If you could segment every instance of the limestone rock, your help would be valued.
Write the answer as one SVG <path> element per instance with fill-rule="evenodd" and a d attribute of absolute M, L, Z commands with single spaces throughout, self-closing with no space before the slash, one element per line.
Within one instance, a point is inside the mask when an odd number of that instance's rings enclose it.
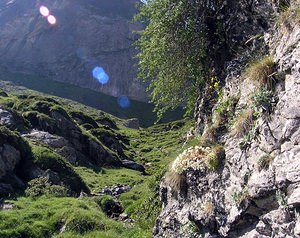
<path fill-rule="evenodd" d="M 257 13 L 256 17 L 248 15 L 244 3 L 240 2 L 234 5 L 230 11 L 239 11 L 233 16 L 227 13 L 225 8 L 215 14 L 225 14 L 230 39 L 227 41 L 240 53 L 233 57 L 229 55 L 229 61 L 217 66 L 221 68 L 218 77 L 225 82 L 223 102 L 232 97 L 239 97 L 234 118 L 238 116 L 242 111 L 251 107 L 252 95 L 261 87 L 254 81 L 249 81 L 244 73 L 247 63 L 251 62 L 251 54 L 272 55 L 276 64 L 275 74 L 285 76 L 275 76 L 274 81 L 273 97 L 277 99 L 273 103 L 270 112 L 261 114 L 253 125 L 253 131 L 247 131 L 245 135 L 239 136 L 230 133 L 231 127 L 214 138 L 214 142 L 224 145 L 226 157 L 217 171 L 204 173 L 200 171 L 185 171 L 184 186 L 175 191 L 168 183 L 169 179 L 163 179 L 160 188 L 160 195 L 162 203 L 162 211 L 157 220 L 153 232 L 153 237 L 186 237 L 181 234 L 187 224 L 193 224 L 199 236 L 206 237 L 242 237 L 246 238 L 263 237 L 299 237 L 300 177 L 300 144 L 300 65 L 299 61 L 300 51 L 300 26 L 298 22 L 291 23 L 291 27 L 283 30 L 284 25 L 279 25 L 270 20 L 270 16 L 278 16 L 278 7 L 283 1 L 248 1 L 250 10 Z M 210 119 L 216 116 L 213 106 L 205 107 L 211 100 L 205 101 L 205 95 L 200 95 L 196 107 L 196 115 L 197 131 L 202 133 L 203 129 L 210 126 Z M 247 35 L 252 36 L 264 35 L 264 39 L 251 41 L 251 46 L 245 47 L 240 44 L 242 38 Z M 247 143 L 247 147 L 241 147 L 241 142 Z M 292 6 L 300 1 L 290 1 Z M 232 24 L 234 18 L 238 25 Z M 294 22 L 290 17 L 287 21 Z M 248 23 L 242 24 L 243 20 Z"/>

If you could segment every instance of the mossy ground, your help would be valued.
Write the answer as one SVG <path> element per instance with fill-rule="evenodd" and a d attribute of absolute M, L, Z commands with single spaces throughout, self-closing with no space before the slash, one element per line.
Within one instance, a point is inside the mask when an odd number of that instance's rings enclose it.
<path fill-rule="evenodd" d="M 58 98 L 33 95 L 23 95 L 9 95 L 9 97 L 0 97 L 0 104 L 15 111 L 27 119 L 26 115 L 36 111 L 39 114 L 47 116 L 49 110 L 60 109 L 70 120 L 74 120 L 74 111 L 80 112 L 85 115 L 80 117 L 86 119 L 93 128 L 98 126 L 103 129 L 103 123 L 110 126 L 107 130 L 108 135 L 120 134 L 129 141 L 124 148 L 124 153 L 132 159 L 147 166 L 147 175 L 143 175 L 137 171 L 123 168 L 105 167 L 87 167 L 71 165 L 55 154 L 48 148 L 42 149 L 43 145 L 30 143 L 34 163 L 41 163 L 46 166 L 43 158 L 54 157 L 67 166 L 72 173 L 79 177 L 91 192 L 99 192 L 103 187 L 118 184 L 128 184 L 132 187 L 131 191 L 122 194 L 119 199 L 125 213 L 135 220 L 134 224 L 115 220 L 105 215 L 93 197 L 78 198 L 72 197 L 55 197 L 50 194 L 35 198 L 27 197 L 23 195 L 15 196 L 6 199 L 6 202 L 12 203 L 14 208 L 6 211 L 0 211 L 0 238 L 19 237 L 100 237 L 136 237 L 140 238 L 151 237 L 152 230 L 155 220 L 159 213 L 161 206 L 158 193 L 159 181 L 168 168 L 170 162 L 183 150 L 184 136 L 191 126 L 191 122 L 187 120 L 177 121 L 165 124 L 161 124 L 137 130 L 127 128 L 123 126 L 123 121 L 107 114 L 71 101 L 62 100 Z M 91 136 L 88 130 L 79 125 L 84 133 Z M 50 156 L 42 158 L 43 152 Z"/>

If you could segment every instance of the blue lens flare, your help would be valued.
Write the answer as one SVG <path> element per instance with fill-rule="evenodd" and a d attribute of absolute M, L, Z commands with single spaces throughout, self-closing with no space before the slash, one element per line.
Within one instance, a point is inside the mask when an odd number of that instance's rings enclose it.
<path fill-rule="evenodd" d="M 128 108 L 130 105 L 130 101 L 128 97 L 126 96 L 119 96 L 117 100 L 119 106 L 123 108 Z"/>
<path fill-rule="evenodd" d="M 109 77 L 106 73 L 102 67 L 97 66 L 97 67 L 94 68 L 92 72 L 93 76 L 98 82 L 102 84 L 102 85 L 107 83 L 109 81 Z"/>

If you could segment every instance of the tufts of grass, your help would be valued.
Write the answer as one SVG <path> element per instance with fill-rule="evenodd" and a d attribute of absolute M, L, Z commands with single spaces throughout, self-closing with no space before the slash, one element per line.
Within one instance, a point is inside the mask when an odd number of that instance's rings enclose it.
<path fill-rule="evenodd" d="M 258 159 L 257 163 L 258 169 L 259 171 L 263 170 L 268 169 L 270 165 L 273 161 L 274 160 L 274 156 L 269 155 L 271 154 L 267 154 L 263 156 Z"/>
<path fill-rule="evenodd" d="M 250 64 L 245 71 L 246 77 L 254 81 L 258 81 L 261 85 L 265 85 L 269 88 L 273 87 L 272 86 L 272 80 L 271 76 L 274 70 L 274 60 L 272 56 L 265 56 L 251 63 Z"/>
<path fill-rule="evenodd" d="M 241 115 L 237 118 L 232 127 L 231 133 L 229 133 L 233 136 L 240 137 L 247 135 L 253 126 L 254 120 L 253 114 L 254 112 L 252 108 L 248 108 L 240 114 Z"/>
<path fill-rule="evenodd" d="M 215 146 L 211 147 L 211 151 L 207 156 L 205 160 L 205 163 L 208 168 L 209 169 L 213 171 L 217 171 L 219 167 L 220 162 L 223 158 L 224 160 L 225 154 L 224 147 L 220 145 L 213 145 Z"/>
<path fill-rule="evenodd" d="M 25 191 L 25 195 L 30 197 L 35 198 L 43 195 L 59 197 L 67 197 L 69 194 L 69 192 L 67 188 L 63 186 L 59 185 L 53 185 L 49 182 L 47 178 L 43 177 L 38 177 L 40 178 L 32 179 L 28 184 L 28 186 L 26 190 Z"/>
<path fill-rule="evenodd" d="M 291 7 L 285 7 L 278 17 L 277 20 L 279 26 L 283 34 L 287 34 L 291 32 L 294 28 L 295 26 L 300 24 L 300 9 L 299 7 L 295 7 L 289 6 Z"/>
<path fill-rule="evenodd" d="M 186 181 L 185 174 L 183 173 L 178 173 L 174 171 L 171 171 L 167 173 L 166 178 L 166 183 L 170 186 L 173 191 L 180 191 L 185 187 Z"/>

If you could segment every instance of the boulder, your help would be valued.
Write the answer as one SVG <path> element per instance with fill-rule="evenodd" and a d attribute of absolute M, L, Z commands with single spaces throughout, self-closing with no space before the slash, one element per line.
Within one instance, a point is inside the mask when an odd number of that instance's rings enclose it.
<path fill-rule="evenodd" d="M 121 162 L 123 167 L 139 171 L 144 173 L 145 171 L 145 170 L 144 166 L 133 161 L 129 160 L 122 160 Z"/>
<path fill-rule="evenodd" d="M 134 129 L 138 129 L 140 128 L 140 124 L 139 119 L 135 118 L 131 119 L 129 119 L 124 122 L 124 126 L 130 128 Z"/>

